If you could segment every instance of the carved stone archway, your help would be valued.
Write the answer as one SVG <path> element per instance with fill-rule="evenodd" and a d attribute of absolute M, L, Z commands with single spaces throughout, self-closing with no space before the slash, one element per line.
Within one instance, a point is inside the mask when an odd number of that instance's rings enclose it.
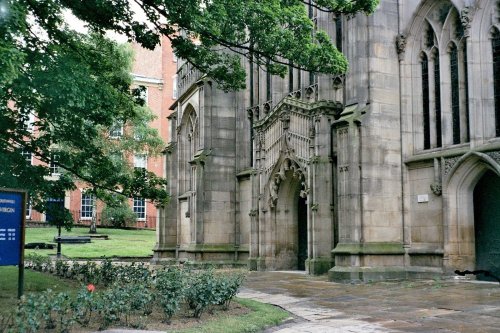
<path fill-rule="evenodd" d="M 443 191 L 444 209 L 444 268 L 446 272 L 452 272 L 457 269 L 462 270 L 475 268 L 474 210 L 473 201 L 473 194 L 475 186 L 484 174 L 489 170 L 500 176 L 499 153 L 497 152 L 482 153 L 476 152 L 471 152 L 459 158 L 452 158 L 445 162 Z"/>
<path fill-rule="evenodd" d="M 277 270 L 287 270 L 304 269 L 307 256 L 309 234 L 308 227 L 308 211 L 307 202 L 309 189 L 307 183 L 307 173 L 297 160 L 293 159 L 289 154 L 284 154 L 278 160 L 269 178 L 265 197 L 269 210 L 266 214 L 267 218 L 265 224 L 267 234 L 263 245 L 270 249 L 267 267 Z"/>
<path fill-rule="evenodd" d="M 300 180 L 300 197 L 306 198 L 309 191 L 309 188 L 307 184 L 307 179 L 305 170 L 300 165 L 297 161 L 289 157 L 284 157 L 281 161 L 277 166 L 269 179 L 268 185 L 269 189 L 269 199 L 268 203 L 270 208 L 274 208 L 279 197 L 279 191 L 281 183 L 287 179 L 287 171 L 290 171 L 293 178 Z"/>

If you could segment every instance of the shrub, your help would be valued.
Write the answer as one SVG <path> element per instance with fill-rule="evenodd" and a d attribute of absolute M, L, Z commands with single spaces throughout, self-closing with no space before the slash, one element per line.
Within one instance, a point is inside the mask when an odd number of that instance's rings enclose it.
<path fill-rule="evenodd" d="M 204 311 L 209 307 L 207 306 L 218 304 L 220 301 L 218 297 L 220 295 L 217 291 L 217 283 L 213 269 L 209 269 L 203 271 L 192 273 L 188 280 L 188 284 L 185 295 L 187 303 L 190 309 L 193 310 L 193 317 L 199 318 Z"/>
<path fill-rule="evenodd" d="M 152 313 L 153 294 L 149 286 L 144 283 L 128 283 L 130 284 L 115 283 L 108 289 L 102 293 L 97 303 L 98 310 L 102 317 L 102 321 L 100 329 L 104 329 L 115 323 L 122 321 L 122 315 L 126 325 L 139 326 L 143 326 L 143 322 L 137 323 L 130 323 L 130 315 L 137 314 L 146 315 Z M 142 317 L 138 317 L 142 320 Z"/>
<path fill-rule="evenodd" d="M 91 261 L 87 261 L 86 264 L 80 265 L 80 269 L 75 275 L 80 278 L 79 279 L 85 283 L 87 283 L 94 282 L 92 283 L 98 282 L 100 273 L 100 270 L 95 262 Z"/>
<path fill-rule="evenodd" d="M 149 282 L 144 283 L 131 283 L 126 286 L 128 293 L 130 296 L 130 308 L 132 313 L 135 312 L 141 316 L 143 315 L 146 316 L 150 315 L 153 311 L 153 307 L 155 300 L 155 295 L 153 291 Z"/>
<path fill-rule="evenodd" d="M 71 300 L 69 296 L 65 293 L 58 293 L 51 299 L 49 299 L 51 306 L 48 312 L 52 312 L 56 317 L 57 322 L 55 323 L 55 327 L 59 327 L 58 332 L 62 333 L 66 333 L 70 331 L 70 329 L 74 323 L 71 307 Z"/>
<path fill-rule="evenodd" d="M 66 333 L 75 322 L 85 327 L 93 320 L 100 323 L 100 330 L 124 320 L 125 325 L 140 328 L 145 327 L 145 322 L 155 306 L 160 307 L 167 323 L 180 308 L 183 300 L 192 312 L 192 316 L 199 318 L 211 305 L 219 305 L 227 309 L 246 276 L 243 272 L 234 273 L 218 272 L 211 268 L 198 271 L 192 271 L 175 266 L 171 266 L 152 272 L 147 264 L 115 265 L 108 259 L 103 261 L 100 265 L 90 261 L 83 263 L 56 260 L 53 270 L 50 258 L 31 254 L 28 267 L 44 271 L 49 271 L 62 277 L 77 279 L 91 285 L 82 288 L 72 300 L 64 293 L 56 295 L 49 290 L 39 294 L 23 297 L 13 318 L 0 318 L 0 332 L 10 332 L 29 333 L 47 329 L 54 329 L 58 332 Z M 99 292 L 95 292 L 96 288 L 93 284 L 97 284 Z M 129 321 L 133 316 L 134 322 Z M 103 286 L 109 287 L 101 290 Z"/>
<path fill-rule="evenodd" d="M 156 277 L 156 282 L 157 298 L 165 316 L 165 321 L 168 323 L 173 315 L 178 311 L 183 295 L 183 291 L 186 284 L 186 274 L 184 271 L 177 267 L 172 266 L 157 272 Z"/>
<path fill-rule="evenodd" d="M 102 221 L 103 225 L 107 225 L 115 227 L 123 227 L 134 224 L 136 220 L 137 216 L 129 206 L 125 204 L 121 205 L 115 206 L 107 206 L 103 209 L 102 214 Z"/>
<path fill-rule="evenodd" d="M 99 282 L 106 286 L 107 286 L 113 283 L 115 279 L 116 272 L 116 268 L 115 267 L 109 259 L 105 259 L 101 264 L 100 267 Z"/>
<path fill-rule="evenodd" d="M 23 296 L 19 304 L 14 321 L 14 328 L 16 333 L 38 332 L 41 328 L 46 329 L 56 329 L 57 332 L 64 333 L 68 332 L 74 323 L 73 317 L 71 314 L 71 307 L 70 298 L 67 294 L 63 293 L 54 294 L 50 289 L 39 294 L 32 294 L 27 296 Z"/>
<path fill-rule="evenodd" d="M 97 309 L 97 304 L 96 300 L 94 296 L 94 292 L 89 290 L 88 286 L 86 287 L 82 287 L 78 293 L 75 300 L 72 305 L 74 319 L 82 326 L 85 327 L 89 324 L 92 318 L 92 315 L 96 313 Z"/>
<path fill-rule="evenodd" d="M 55 271 L 56 275 L 63 277 L 72 277 L 72 275 L 70 273 L 70 267 L 68 263 L 66 261 L 62 260 L 56 260 L 55 265 Z"/>
<path fill-rule="evenodd" d="M 29 254 L 25 256 L 25 263 L 26 261 L 25 267 L 28 268 L 38 271 L 50 271 L 52 268 L 52 262 L 50 258 L 46 256 L 33 253 L 34 254 Z"/>
<path fill-rule="evenodd" d="M 245 278 L 245 274 L 242 272 L 238 273 L 229 274 L 218 274 L 215 279 L 216 283 L 216 291 L 217 295 L 216 298 L 218 301 L 217 305 L 222 305 L 224 309 L 228 309 L 231 301 L 236 295 L 239 289 Z"/>
<path fill-rule="evenodd" d="M 38 298 L 31 296 L 23 296 L 20 301 L 16 313 L 14 323 L 14 327 L 16 332 L 21 333 L 34 332 L 38 331 L 41 325 L 41 303 Z"/>
<path fill-rule="evenodd" d="M 101 325 L 99 329 L 105 329 L 114 323 L 120 321 L 121 314 L 127 315 L 129 311 L 129 298 L 123 286 L 119 284 L 115 284 L 101 294 L 99 299 L 97 303 L 96 303 L 99 313 L 102 317 Z"/>
<path fill-rule="evenodd" d="M 118 281 L 122 283 L 129 283 L 133 282 L 135 283 L 140 282 L 144 283 L 149 281 L 151 278 L 151 272 L 146 264 L 142 263 L 136 264 L 134 261 L 131 265 L 127 265 L 117 266 L 115 272 L 115 281 Z"/>

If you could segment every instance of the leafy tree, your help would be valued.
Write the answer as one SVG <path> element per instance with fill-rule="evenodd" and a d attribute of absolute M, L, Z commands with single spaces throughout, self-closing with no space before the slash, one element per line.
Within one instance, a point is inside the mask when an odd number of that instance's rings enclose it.
<path fill-rule="evenodd" d="M 160 35 L 168 36 L 178 57 L 185 59 L 220 84 L 223 89 L 239 89 L 245 87 L 245 73 L 242 67 L 240 57 L 252 58 L 255 63 L 265 68 L 273 74 L 284 76 L 290 62 L 296 67 L 315 72 L 338 74 L 347 71 L 347 60 L 333 45 L 324 31 L 316 31 L 306 6 L 309 5 L 319 10 L 339 14 L 372 13 L 378 4 L 379 0 L 224 0 L 132 0 L 60 0 L 61 5 L 71 10 L 78 17 L 86 22 L 96 31 L 113 30 L 124 34 L 137 41 L 147 48 L 152 48 L 159 43 Z M 149 24 L 144 23 L 133 15 L 135 9 L 131 3 L 143 11 Z"/>
<path fill-rule="evenodd" d="M 315 29 L 307 7 L 338 14 L 372 13 L 380 0 L 83 0 L 0 0 L 0 166 L 0 186 L 29 188 L 37 209 L 45 210 L 44 199 L 74 188 L 75 179 L 86 181 L 101 198 L 110 199 L 112 192 L 121 192 L 125 197 L 139 196 L 148 198 L 161 205 L 169 198 L 164 189 L 165 180 L 148 173 L 133 172 L 119 156 L 120 152 L 143 151 L 154 154 L 161 147 L 157 135 L 145 127 L 151 114 L 140 104 L 139 91 L 130 90 L 131 79 L 129 74 L 131 54 L 127 48 L 119 46 L 103 37 L 106 30 L 120 33 L 150 49 L 159 44 L 161 34 L 169 39 L 178 57 L 185 59 L 214 80 L 225 90 L 240 89 L 245 86 L 245 72 L 241 62 L 243 56 L 273 74 L 285 76 L 288 65 L 314 72 L 340 74 L 347 70 L 347 61 L 331 42 L 326 33 Z M 56 164 L 64 170 L 59 179 L 48 181 L 49 170 L 46 166 L 31 166 L 25 163 L 22 152 L 29 152 L 45 163 L 50 163 L 52 149 L 58 149 Z M 108 129 L 118 123 L 142 126 L 141 140 L 134 140 L 133 134 L 127 133 L 121 141 L 109 140 Z M 66 21 L 68 11 L 87 24 L 90 34 L 82 35 L 70 29 Z M 36 116 L 35 126 L 40 134 L 34 136 L 24 125 L 31 113 Z M 145 20 L 133 14 L 138 9 L 143 12 Z"/>
<path fill-rule="evenodd" d="M 0 113 L 0 187 L 22 188 L 28 189 L 35 208 L 48 213 L 60 224 L 69 228 L 72 222 L 68 212 L 58 212 L 46 200 L 50 198 L 60 198 L 66 190 L 75 190 L 75 181 L 82 181 L 99 197 L 107 201 L 112 201 L 113 196 L 143 197 L 162 205 L 169 199 L 164 187 L 167 181 L 148 172 L 140 172 L 133 169 L 128 162 L 133 152 L 142 152 L 155 156 L 161 149 L 163 144 L 156 131 L 147 127 L 153 116 L 150 110 L 145 107 L 139 89 L 131 90 L 132 79 L 130 73 L 133 55 L 130 46 L 121 46 L 97 33 L 83 35 L 71 30 L 65 25 L 58 1 L 2 1 L 0 8 Z M 118 140 L 110 137 L 110 128 L 118 124 L 126 126 L 124 135 Z M 60 177 L 51 177 L 49 164 L 60 169 Z M 27 163 L 26 158 L 29 154 L 43 163 Z"/>
<path fill-rule="evenodd" d="M 130 207 L 125 201 L 117 205 L 108 205 L 103 209 L 102 214 L 102 220 L 104 224 L 109 225 L 116 227 L 124 227 L 133 224 L 136 220 L 136 215 Z"/>

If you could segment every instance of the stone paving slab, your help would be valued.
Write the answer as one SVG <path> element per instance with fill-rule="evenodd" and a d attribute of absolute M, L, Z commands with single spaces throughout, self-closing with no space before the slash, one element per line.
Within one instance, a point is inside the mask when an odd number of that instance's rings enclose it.
<path fill-rule="evenodd" d="M 282 325 L 265 330 L 264 333 L 394 333 L 400 332 L 417 333 L 500 333 L 500 285 L 496 283 L 484 283 L 459 280 L 425 280 L 380 282 L 376 283 L 344 284 L 329 282 L 326 276 L 315 277 L 298 272 L 251 272 L 238 296 L 276 305 L 290 312 L 294 317 Z M 102 333 L 161 333 L 156 331 L 117 329 L 102 331 Z"/>
<path fill-rule="evenodd" d="M 422 280 L 351 284 L 330 283 L 325 276 L 315 277 L 295 272 L 253 272 L 248 277 L 243 288 L 238 296 L 244 298 L 250 298 L 282 307 L 297 317 L 295 321 L 266 331 L 281 333 L 310 332 L 314 333 L 327 332 L 348 332 L 362 333 L 394 332 L 483 333 L 500 333 L 500 286 L 496 283 L 487 283 L 459 280 Z"/>

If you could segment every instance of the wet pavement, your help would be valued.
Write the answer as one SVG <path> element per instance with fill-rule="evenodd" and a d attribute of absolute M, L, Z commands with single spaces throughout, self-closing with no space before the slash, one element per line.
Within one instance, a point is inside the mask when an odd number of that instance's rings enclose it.
<path fill-rule="evenodd" d="M 238 297 L 251 299 L 279 306 L 291 313 L 291 318 L 281 325 L 267 329 L 264 333 L 361 333 L 406 332 L 447 333 L 455 332 L 466 333 L 500 333 L 500 284 L 461 280 L 419 280 L 350 284 L 335 283 L 327 281 L 327 276 L 311 276 L 304 273 L 295 272 L 250 272 Z M 161 333 L 150 331 L 119 329 L 111 329 L 100 333 Z"/>
<path fill-rule="evenodd" d="M 488 332 L 500 332 L 500 287 L 498 283 L 458 280 L 420 280 L 350 284 L 335 283 L 327 281 L 327 276 L 313 277 L 300 272 L 251 272 L 237 297 L 249 298 L 279 306 L 290 312 L 294 317 L 284 324 L 265 331 L 280 333 L 298 333 L 357 332 L 361 333 L 396 332 L 469 332 L 473 333 Z"/>

